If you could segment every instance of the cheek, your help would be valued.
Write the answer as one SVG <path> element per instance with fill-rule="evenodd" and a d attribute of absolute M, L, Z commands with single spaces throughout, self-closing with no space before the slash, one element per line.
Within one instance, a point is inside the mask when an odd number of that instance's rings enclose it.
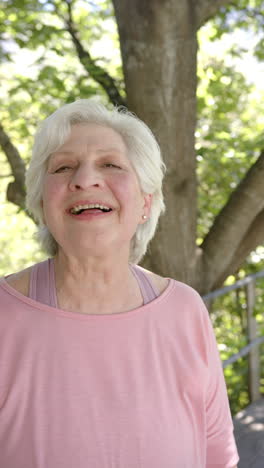
<path fill-rule="evenodd" d="M 52 213 L 54 209 L 58 203 L 61 197 L 61 186 L 54 180 L 49 179 L 45 180 L 43 185 L 42 200 L 42 204 L 44 221 L 46 222 L 50 219 L 50 215 L 52 218 Z"/>
<path fill-rule="evenodd" d="M 45 201 L 54 200 L 58 199 L 58 197 L 61 191 L 61 187 L 55 179 L 46 178 L 48 179 L 44 180 L 43 191 L 43 202 L 45 205 Z"/>
<path fill-rule="evenodd" d="M 111 179 L 111 183 L 112 189 L 115 193 L 119 193 L 121 197 L 121 198 L 125 198 L 128 200 L 133 200 L 137 199 L 140 193 L 140 189 L 137 180 L 134 176 L 135 175 L 127 174 L 123 174 L 121 175 L 117 175 Z"/>
<path fill-rule="evenodd" d="M 127 175 L 122 177 L 116 178 L 112 180 L 112 185 L 111 189 L 115 197 L 120 203 L 121 207 L 125 208 L 124 212 L 131 218 L 131 213 L 137 217 L 140 210 L 144 203 L 138 183 L 136 179 L 130 175 Z"/>

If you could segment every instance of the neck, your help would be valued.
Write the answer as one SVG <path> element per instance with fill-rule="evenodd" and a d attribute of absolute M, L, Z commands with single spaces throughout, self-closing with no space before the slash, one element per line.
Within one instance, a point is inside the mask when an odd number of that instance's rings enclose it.
<path fill-rule="evenodd" d="M 66 310 L 98 314 L 101 313 L 111 313 L 124 311 L 142 305 L 142 299 L 138 285 L 130 269 L 128 259 L 128 251 L 126 254 L 113 257 L 100 256 L 78 259 L 77 257 L 66 255 L 63 251 L 59 251 L 54 260 L 55 266 L 55 276 L 58 301 L 59 307 Z"/>

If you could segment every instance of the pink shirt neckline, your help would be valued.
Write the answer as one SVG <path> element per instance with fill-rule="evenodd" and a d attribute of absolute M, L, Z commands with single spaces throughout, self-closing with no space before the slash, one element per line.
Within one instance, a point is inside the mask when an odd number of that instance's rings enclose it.
<path fill-rule="evenodd" d="M 173 291 L 176 281 L 170 278 L 166 278 L 169 282 L 165 289 L 157 298 L 150 302 L 137 308 L 125 312 L 108 314 L 85 314 L 77 312 L 71 312 L 58 308 L 52 307 L 46 304 L 41 303 L 30 298 L 26 296 L 19 292 L 8 283 L 5 278 L 0 278 L 0 286 L 4 289 L 10 294 L 14 296 L 19 300 L 24 303 L 28 304 L 28 305 L 41 310 L 50 312 L 60 316 L 76 320 L 86 320 L 107 319 L 109 320 L 114 319 L 129 318 L 133 315 L 136 315 L 139 311 L 144 312 L 148 310 L 151 307 L 158 304 L 162 301 Z"/>

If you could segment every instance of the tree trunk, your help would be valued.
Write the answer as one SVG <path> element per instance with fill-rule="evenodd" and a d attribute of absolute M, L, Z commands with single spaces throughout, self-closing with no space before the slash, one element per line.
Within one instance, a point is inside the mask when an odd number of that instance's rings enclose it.
<path fill-rule="evenodd" d="M 119 31 L 127 96 L 128 107 L 150 126 L 159 141 L 168 170 L 164 185 L 164 191 L 167 209 L 165 215 L 161 218 L 158 230 L 149 252 L 144 261 L 144 265 L 160 274 L 173 277 L 198 287 L 197 267 L 196 228 L 197 217 L 196 194 L 196 181 L 194 141 L 196 118 L 196 69 L 197 47 L 195 14 L 190 1 L 177 2 L 173 0 L 154 0 L 150 2 L 139 0 L 113 0 Z"/>

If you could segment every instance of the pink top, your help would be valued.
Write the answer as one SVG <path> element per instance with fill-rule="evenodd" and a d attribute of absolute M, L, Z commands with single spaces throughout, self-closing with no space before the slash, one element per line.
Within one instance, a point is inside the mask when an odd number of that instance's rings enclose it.
<path fill-rule="evenodd" d="M 189 287 L 171 279 L 165 291 L 142 307 L 121 314 L 97 315 L 67 312 L 24 296 L 1 278 L 0 288 L 0 468 L 230 468 L 237 464 L 238 458 L 222 370 L 213 332 L 205 306 L 197 293 Z M 51 274 L 52 262 L 46 262 L 47 269 Z M 48 291 L 54 288 L 54 281 L 49 281 Z M 141 271 L 136 266 L 133 271 Z"/>

